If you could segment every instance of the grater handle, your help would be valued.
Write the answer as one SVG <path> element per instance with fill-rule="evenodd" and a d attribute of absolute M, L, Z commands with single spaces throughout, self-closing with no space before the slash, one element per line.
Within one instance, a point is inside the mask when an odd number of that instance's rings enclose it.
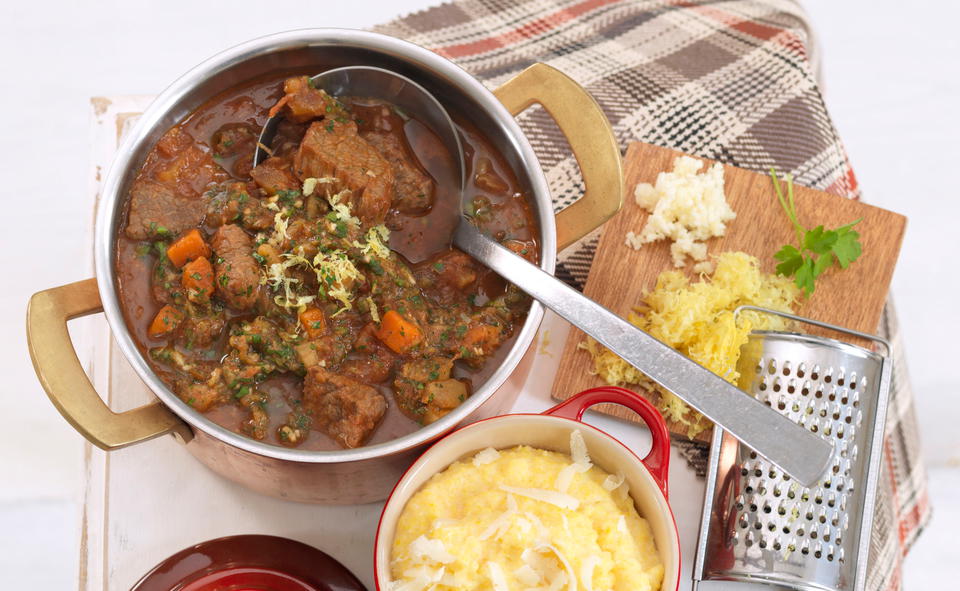
<path fill-rule="evenodd" d="M 664 498 L 668 498 L 668 475 L 670 452 L 670 436 L 663 418 L 653 405 L 637 393 L 618 387 L 607 386 L 588 389 L 573 396 L 542 414 L 565 418 L 580 422 L 586 410 L 590 407 L 598 404 L 609 403 L 625 406 L 640 415 L 650 431 L 652 439 L 650 452 L 641 460 L 663 493 Z"/>
<path fill-rule="evenodd" d="M 764 313 L 773 315 L 788 319 L 797 322 L 807 324 L 872 341 L 884 346 L 888 357 L 891 353 L 891 344 L 885 339 L 876 335 L 855 330 L 825 322 L 772 309 L 750 305 L 740 305 L 734 311 L 734 319 L 738 318 L 743 311 L 753 311 L 759 313 Z"/>

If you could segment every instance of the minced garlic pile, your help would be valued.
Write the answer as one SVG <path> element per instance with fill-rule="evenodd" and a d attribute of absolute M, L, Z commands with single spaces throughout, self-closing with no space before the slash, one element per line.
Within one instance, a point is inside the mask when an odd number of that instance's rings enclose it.
<path fill-rule="evenodd" d="M 762 273 L 756 258 L 741 252 L 727 252 L 719 255 L 713 276 L 692 283 L 682 272 L 668 270 L 659 276 L 654 290 L 646 294 L 638 306 L 627 316 L 630 322 L 733 384 L 740 378 L 737 368 L 741 346 L 746 343 L 752 329 L 784 330 L 788 323 L 779 317 L 746 311 L 735 322 L 732 310 L 742 305 L 754 305 L 790 313 L 799 296 L 799 291 L 789 278 Z M 656 388 L 661 393 L 659 407 L 667 420 L 685 425 L 691 438 L 710 426 L 710 422 L 671 393 L 659 389 L 641 372 L 592 339 L 588 337 L 579 345 L 593 357 L 594 372 L 610 385 L 638 385 L 650 390 Z"/>
<path fill-rule="evenodd" d="M 726 201 L 724 191 L 723 166 L 718 163 L 699 175 L 704 162 L 686 155 L 675 158 L 673 172 L 661 172 L 657 177 L 655 186 L 648 183 L 639 183 L 635 190 L 636 203 L 651 213 L 641 233 L 627 232 L 625 244 L 637 250 L 644 244 L 664 239 L 672 240 L 671 253 L 674 266 L 683 267 L 688 256 L 699 263 L 693 269 L 698 272 L 709 272 L 713 269 L 706 259 L 707 248 L 703 241 L 712 237 L 725 235 L 725 223 L 737 217 Z"/>

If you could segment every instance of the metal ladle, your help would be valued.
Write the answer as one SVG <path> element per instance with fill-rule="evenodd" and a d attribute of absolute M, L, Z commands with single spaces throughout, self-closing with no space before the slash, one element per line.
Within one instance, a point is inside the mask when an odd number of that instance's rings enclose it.
<path fill-rule="evenodd" d="M 832 462 L 833 447 L 831 443 L 790 420 L 683 355 L 649 335 L 480 232 L 463 212 L 450 207 L 451 214 L 460 216 L 453 235 L 453 244 L 482 263 L 602 344 L 745 444 L 764 456 L 804 485 L 813 485 Z M 375 67 L 352 66 L 327 71 L 312 78 L 312 84 L 333 96 L 371 97 L 393 103 L 426 125 L 438 136 L 459 169 L 461 194 L 464 186 L 466 170 L 462 145 L 456 127 L 446 111 L 434 96 L 414 81 L 395 73 Z M 255 166 L 267 156 L 260 146 L 268 146 L 275 133 L 277 121 L 275 116 L 265 123 L 254 159 Z"/>

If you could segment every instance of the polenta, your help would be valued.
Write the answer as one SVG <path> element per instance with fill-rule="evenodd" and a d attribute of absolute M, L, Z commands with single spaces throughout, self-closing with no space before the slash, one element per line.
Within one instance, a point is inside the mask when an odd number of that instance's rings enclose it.
<path fill-rule="evenodd" d="M 433 477 L 411 498 L 400 516 L 392 546 L 392 591 L 464 589 L 503 591 L 523 590 L 654 591 L 660 588 L 664 572 L 649 523 L 637 513 L 622 475 L 611 475 L 591 464 L 579 430 L 571 435 L 571 455 L 523 446 L 498 451 L 489 448 L 455 463 Z"/>

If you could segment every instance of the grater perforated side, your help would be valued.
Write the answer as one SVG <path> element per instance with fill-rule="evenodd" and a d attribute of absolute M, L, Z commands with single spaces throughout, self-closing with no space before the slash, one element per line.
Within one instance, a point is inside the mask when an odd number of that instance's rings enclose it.
<path fill-rule="evenodd" d="M 762 582 L 800 590 L 862 591 L 865 580 L 875 496 L 880 467 L 880 449 L 890 381 L 890 358 L 842 341 L 810 335 L 773 331 L 755 331 L 741 350 L 739 387 L 798 423 L 835 443 L 834 463 L 815 486 L 804 487 L 719 428 L 715 428 L 708 467 L 707 488 L 694 573 L 695 586 L 704 579 Z M 791 315 L 755 309 L 783 316 L 887 344 L 882 339 Z"/>

